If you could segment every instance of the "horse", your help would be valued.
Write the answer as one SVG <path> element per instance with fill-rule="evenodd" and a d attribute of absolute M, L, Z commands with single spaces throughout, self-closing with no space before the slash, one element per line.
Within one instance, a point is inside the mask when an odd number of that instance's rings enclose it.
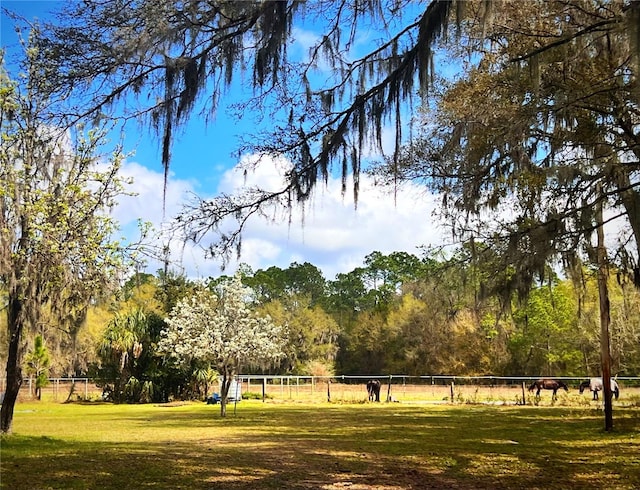
<path fill-rule="evenodd" d="M 536 397 L 540 397 L 540 391 L 543 389 L 549 390 L 553 390 L 552 398 L 556 398 L 558 389 L 562 388 L 563 389 L 568 392 L 568 387 L 563 381 L 559 380 L 551 379 L 547 379 L 543 378 L 535 381 L 529 386 L 528 391 L 532 391 L 537 388 Z"/>
<path fill-rule="evenodd" d="M 581 395 L 587 387 L 593 392 L 593 400 L 598 400 L 598 392 L 604 389 L 602 378 L 592 378 L 581 383 L 579 389 Z M 611 392 L 614 394 L 616 401 L 619 397 L 619 387 L 616 381 L 611 377 Z"/>
<path fill-rule="evenodd" d="M 368 394 L 368 400 L 372 402 L 375 398 L 376 403 L 380 401 L 380 394 L 381 384 L 379 380 L 375 379 L 376 380 L 369 380 L 366 385 Z"/>

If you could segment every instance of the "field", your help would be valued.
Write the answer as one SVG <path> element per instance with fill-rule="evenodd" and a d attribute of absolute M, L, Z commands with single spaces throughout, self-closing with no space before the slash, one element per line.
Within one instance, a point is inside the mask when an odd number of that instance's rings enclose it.
<path fill-rule="evenodd" d="M 229 408 L 228 418 L 220 419 L 218 406 L 199 402 L 138 405 L 115 405 L 97 402 L 20 402 L 16 407 L 13 435 L 2 437 L 0 455 L 0 486 L 4 489 L 123 489 L 127 488 L 252 489 L 442 489 L 547 488 L 640 489 L 640 410 L 637 397 L 626 394 L 614 403 L 614 432 L 605 433 L 601 405 L 575 393 L 563 394 L 553 403 L 549 391 L 533 404 L 519 406 L 509 402 L 514 392 L 493 396 L 493 401 L 478 403 L 463 401 L 453 404 L 443 402 L 439 392 L 433 402 L 402 400 L 397 403 L 367 403 L 361 393 L 358 399 L 328 402 L 313 402 L 276 397 L 274 392 L 266 401 L 245 400 Z M 473 390 L 463 396 L 478 397 Z"/>

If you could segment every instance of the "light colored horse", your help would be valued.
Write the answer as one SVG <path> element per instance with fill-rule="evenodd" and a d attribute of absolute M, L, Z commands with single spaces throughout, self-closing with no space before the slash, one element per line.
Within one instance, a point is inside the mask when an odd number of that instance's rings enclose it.
<path fill-rule="evenodd" d="M 602 378 L 590 378 L 592 379 L 582 382 L 580 386 L 579 390 L 582 394 L 585 388 L 589 388 L 593 393 L 593 400 L 598 400 L 598 392 L 604 389 Z M 617 382 L 611 377 L 611 392 L 614 394 L 616 401 L 619 397 L 619 387 Z"/>

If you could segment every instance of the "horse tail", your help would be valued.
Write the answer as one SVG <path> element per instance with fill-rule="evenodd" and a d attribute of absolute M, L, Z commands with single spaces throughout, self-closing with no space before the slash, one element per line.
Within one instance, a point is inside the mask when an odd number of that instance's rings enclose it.
<path fill-rule="evenodd" d="M 537 384 L 537 382 L 535 381 L 528 387 L 528 391 L 533 391 L 535 388 Z"/>

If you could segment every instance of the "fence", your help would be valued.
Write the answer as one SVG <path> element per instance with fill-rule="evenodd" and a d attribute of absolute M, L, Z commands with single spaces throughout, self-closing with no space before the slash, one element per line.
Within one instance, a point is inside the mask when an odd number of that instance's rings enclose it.
<path fill-rule="evenodd" d="M 243 374 L 237 377 L 244 397 L 311 402 L 362 402 L 367 399 L 366 382 L 371 379 L 381 380 L 380 400 L 386 401 L 421 402 L 430 403 L 488 401 L 521 403 L 530 395 L 526 389 L 538 376 L 470 376 L 434 375 L 417 376 L 401 375 L 353 376 L 287 376 Z M 101 400 L 102 389 L 97 387 L 94 380 L 87 378 L 49 378 L 49 384 L 41 390 L 41 399 L 62 402 L 69 400 Z M 640 396 L 640 377 L 616 377 L 621 389 L 621 397 Z M 25 400 L 35 397 L 35 379 L 25 378 L 18 398 Z M 569 385 L 571 395 L 577 394 L 578 385 L 587 377 L 556 377 Z M 0 377 L 0 393 L 4 393 L 7 381 Z"/>
<path fill-rule="evenodd" d="M 355 402 L 367 400 L 366 382 L 371 379 L 377 379 L 381 381 L 380 399 L 388 401 L 425 402 L 435 403 L 455 401 L 459 402 L 488 401 L 522 403 L 526 401 L 529 386 L 539 376 L 513 376 L 509 377 L 493 376 L 463 376 L 441 375 L 416 376 L 402 375 L 356 376 L 270 376 L 242 375 L 237 378 L 242 384 L 243 394 L 258 398 L 273 398 L 306 401 L 334 401 Z M 640 377 L 617 377 L 623 391 L 640 397 Z M 579 385 L 587 377 L 555 377 L 564 381 L 576 393 Z"/>
<path fill-rule="evenodd" d="M 89 378 L 49 378 L 49 384 L 41 389 L 41 398 L 44 400 L 50 400 L 63 402 L 70 399 L 77 400 L 77 399 L 88 400 L 100 399 L 102 393 L 102 389 L 97 387 L 94 381 Z M 35 397 L 36 386 L 34 378 L 24 378 L 19 395 L 19 400 L 24 400 Z M 0 393 L 4 394 L 6 387 L 6 378 L 0 378 Z"/>

